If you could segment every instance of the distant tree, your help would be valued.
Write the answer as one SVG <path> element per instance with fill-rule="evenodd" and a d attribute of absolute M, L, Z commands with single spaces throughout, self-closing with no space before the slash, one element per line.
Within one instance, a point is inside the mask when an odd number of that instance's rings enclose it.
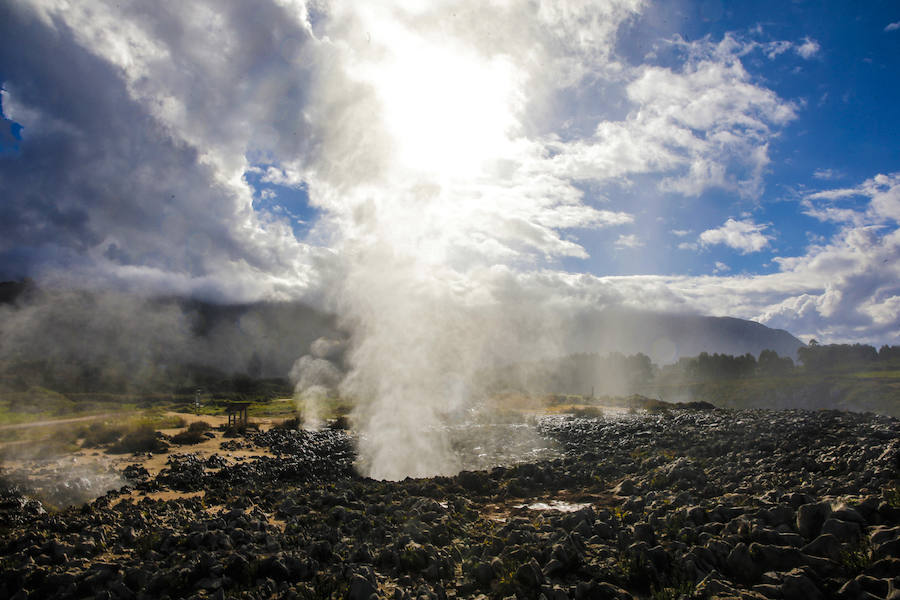
<path fill-rule="evenodd" d="M 259 392 L 259 381 L 246 374 L 235 374 L 231 380 L 232 388 L 237 395 L 243 398 L 249 398 Z"/>
<path fill-rule="evenodd" d="M 798 349 L 798 357 L 807 370 L 819 371 L 859 366 L 863 364 L 873 362 L 878 359 L 878 353 L 873 346 L 860 344 L 834 344 L 824 345 L 812 344 Z"/>
<path fill-rule="evenodd" d="M 878 361 L 885 361 L 900 360 L 900 346 L 893 346 L 883 345 L 878 352 Z"/>
<path fill-rule="evenodd" d="M 688 372 L 693 378 L 702 379 L 726 379 L 746 377 L 753 375 L 757 366 L 755 357 L 749 353 L 739 356 L 735 356 L 715 353 L 711 355 L 703 351 L 696 359 L 695 363 L 690 363 Z"/>
<path fill-rule="evenodd" d="M 630 382 L 634 385 L 638 385 L 647 383 L 653 379 L 653 364 L 649 356 L 639 353 L 635 355 L 627 357 L 625 364 L 627 376 Z"/>
<path fill-rule="evenodd" d="M 761 352 L 757 364 L 757 370 L 760 375 L 767 376 L 780 376 L 789 374 L 794 368 L 793 360 L 789 357 L 780 357 L 775 350 L 766 349 Z"/>

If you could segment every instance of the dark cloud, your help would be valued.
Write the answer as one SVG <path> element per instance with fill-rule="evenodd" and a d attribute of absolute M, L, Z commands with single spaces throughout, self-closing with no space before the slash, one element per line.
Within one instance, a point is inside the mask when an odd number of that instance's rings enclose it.
<path fill-rule="evenodd" d="M 113 273 L 135 267 L 197 280 L 236 271 L 257 271 L 269 274 L 297 269 L 283 254 L 298 244 L 275 218 L 257 217 L 236 188 L 225 183 L 212 161 L 204 160 L 200 150 L 151 114 L 146 104 L 135 98 L 145 83 L 138 81 L 133 90 L 121 68 L 97 56 L 78 39 L 77 33 L 57 17 L 49 22 L 12 3 L 0 7 L 0 71 L 9 105 L 23 108 L 24 138 L 16 155 L 0 157 L 0 182 L 4 195 L 0 211 L 0 255 L 7 260 L 4 271 L 12 276 L 21 271 L 72 269 L 73 265 Z M 203 137 L 218 144 L 246 125 L 235 112 L 247 107 L 245 96 L 265 86 L 266 68 L 261 59 L 277 47 L 290 56 L 303 41 L 266 25 L 280 22 L 269 6 L 250 11 L 246 3 L 235 3 L 221 14 L 245 31 L 243 63 L 222 73 L 191 69 L 190 32 L 183 29 L 176 18 L 164 11 L 131 15 L 143 20 L 170 44 L 168 53 L 170 84 L 198 91 L 185 94 L 189 112 L 205 116 L 192 123 L 204 127 Z M 270 114 L 248 116 L 247 123 L 266 122 L 280 128 L 285 126 L 286 103 L 304 101 L 299 80 L 264 92 L 279 102 L 257 104 Z M 254 136 L 268 140 L 259 147 L 289 152 L 308 137 L 298 123 L 288 136 L 255 128 Z M 256 235 L 268 228 L 276 234 L 268 237 Z M 132 7 L 137 13 L 143 6 L 140 2 Z M 233 79 L 244 71 L 248 78 Z"/>

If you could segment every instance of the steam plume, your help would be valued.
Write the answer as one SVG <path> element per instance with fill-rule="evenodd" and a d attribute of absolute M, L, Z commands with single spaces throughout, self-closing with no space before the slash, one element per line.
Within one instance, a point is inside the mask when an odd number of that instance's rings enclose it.
<path fill-rule="evenodd" d="M 545 297 L 529 296 L 520 286 L 515 273 L 553 263 L 560 256 L 586 256 L 582 247 L 559 232 L 572 225 L 594 227 L 630 221 L 630 215 L 597 210 L 582 203 L 580 191 L 551 172 L 540 145 L 531 142 L 524 114 L 560 81 L 550 81 L 537 65 L 514 55 L 527 38 L 512 36 L 495 45 L 473 37 L 465 25 L 475 25 L 478 16 L 465 10 L 465 23 L 447 25 L 444 7 L 432 11 L 424 4 L 333 11 L 322 35 L 340 32 L 342 72 L 330 75 L 332 85 L 345 76 L 345 86 L 359 86 L 358 106 L 342 113 L 351 119 L 364 109 L 368 120 L 348 141 L 346 122 L 325 129 L 323 163 L 310 184 L 310 199 L 324 210 L 339 260 L 331 299 L 344 327 L 351 335 L 340 393 L 355 400 L 361 471 L 368 476 L 392 479 L 454 472 L 465 466 L 457 463 L 444 423 L 485 399 L 475 382 L 479 369 L 526 356 L 553 355 L 558 345 L 559 327 L 546 315 L 560 313 Z M 533 51 L 566 73 L 588 49 L 570 45 L 565 27 L 585 14 L 547 11 L 528 23 L 522 11 L 492 7 L 492 17 L 519 19 L 531 35 L 545 27 L 553 34 L 539 34 Z M 310 355 L 294 365 L 299 399 L 315 413 L 315 401 L 325 390 L 317 381 L 330 367 Z M 617 3 L 608 6 L 609 23 L 596 24 L 597 42 L 608 41 L 630 9 Z"/>

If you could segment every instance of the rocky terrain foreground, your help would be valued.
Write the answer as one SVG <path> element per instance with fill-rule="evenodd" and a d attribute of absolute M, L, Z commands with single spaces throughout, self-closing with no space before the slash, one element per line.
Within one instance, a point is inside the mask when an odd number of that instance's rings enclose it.
<path fill-rule="evenodd" d="M 388 598 L 621 598 L 847 598 L 900 598 L 900 421 L 870 414 L 710 410 L 595 418 L 547 417 L 537 424 L 540 435 L 556 441 L 559 458 L 443 477 L 393 482 L 367 480 L 353 473 L 353 437 L 342 431 L 305 432 L 275 429 L 222 442 L 222 454 L 202 460 L 189 454 L 171 456 L 168 467 L 152 478 L 141 466 L 128 467 L 124 475 L 132 484 L 89 503 L 50 515 L 13 485 L 4 486 L 0 506 L 0 599 L 13 598 Z M 227 453 L 239 446 L 265 448 L 271 455 L 237 463 Z"/>

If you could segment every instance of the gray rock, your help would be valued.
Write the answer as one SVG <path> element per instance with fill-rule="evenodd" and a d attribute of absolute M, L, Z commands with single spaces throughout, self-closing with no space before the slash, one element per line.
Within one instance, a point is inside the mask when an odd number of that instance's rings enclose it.
<path fill-rule="evenodd" d="M 779 585 L 768 583 L 753 585 L 752 590 L 768 598 L 774 599 L 778 599 L 782 598 L 781 586 Z"/>
<path fill-rule="evenodd" d="M 354 574 L 351 578 L 349 586 L 349 590 L 347 596 L 348 600 L 369 600 L 373 595 L 377 595 L 377 588 L 366 578 L 359 574 Z"/>
<path fill-rule="evenodd" d="M 877 559 L 891 557 L 900 558 L 900 539 L 892 539 L 878 544 L 873 550 L 873 556 Z"/>
<path fill-rule="evenodd" d="M 749 552 L 757 569 L 763 572 L 772 570 L 777 571 L 799 567 L 808 563 L 808 560 L 801 551 L 794 547 L 780 546 L 752 543 L 749 548 Z"/>
<path fill-rule="evenodd" d="M 844 503 L 843 503 L 832 509 L 831 517 L 844 521 L 847 521 L 856 523 L 863 527 L 866 525 L 866 521 L 858 511 Z"/>
<path fill-rule="evenodd" d="M 866 569 L 865 574 L 880 578 L 893 577 L 900 573 L 900 558 L 895 558 L 891 557 L 878 560 Z"/>
<path fill-rule="evenodd" d="M 490 585 L 494 578 L 494 572 L 489 562 L 482 562 L 475 565 L 475 566 L 472 570 L 472 576 L 475 581 L 480 587 L 484 588 Z"/>
<path fill-rule="evenodd" d="M 806 539 L 813 539 L 819 535 L 822 525 L 831 512 L 831 505 L 827 502 L 819 502 L 801 505 L 798 509 L 796 519 L 798 532 Z"/>
<path fill-rule="evenodd" d="M 515 573 L 515 580 L 521 585 L 527 589 L 536 589 L 543 583 L 544 579 L 540 567 L 534 559 L 520 566 Z"/>
<path fill-rule="evenodd" d="M 626 478 L 615 487 L 612 490 L 615 495 L 620 496 L 630 496 L 635 494 L 638 489 L 634 481 L 630 479 Z"/>
<path fill-rule="evenodd" d="M 698 584 L 695 590 L 697 596 L 704 598 L 713 598 L 718 596 L 739 598 L 741 593 L 716 571 L 712 571 Z"/>
<path fill-rule="evenodd" d="M 754 562 L 749 549 L 745 543 L 739 542 L 732 550 L 729 554 L 726 561 L 729 573 L 735 578 L 744 581 L 755 581 L 761 571 Z"/>
<path fill-rule="evenodd" d="M 607 582 L 598 582 L 593 585 L 593 591 L 594 595 L 592 597 L 607 600 L 633 600 L 634 596 L 623 589 Z"/>
<path fill-rule="evenodd" d="M 662 469 L 662 471 L 669 485 L 679 488 L 704 485 L 708 479 L 702 468 L 691 460 L 685 457 L 680 457 Z"/>
<path fill-rule="evenodd" d="M 839 541 L 834 535 L 826 533 L 817 537 L 811 542 L 802 548 L 801 552 L 809 555 L 827 558 L 831 560 L 838 561 L 841 559 L 842 549 Z"/>
<path fill-rule="evenodd" d="M 862 590 L 881 598 L 886 597 L 892 588 L 891 580 L 885 579 L 881 579 L 865 575 L 858 575 L 855 579 Z"/>
<path fill-rule="evenodd" d="M 593 527 L 593 533 L 603 539 L 611 539 L 615 537 L 614 530 L 610 524 L 602 521 L 596 521 Z"/>
<path fill-rule="evenodd" d="M 552 586 L 544 585 L 541 589 L 541 595 L 548 600 L 569 600 L 568 593 L 564 589 L 557 585 Z"/>
<path fill-rule="evenodd" d="M 704 508 L 697 506 L 687 508 L 686 513 L 686 518 L 696 525 L 705 525 L 709 520 L 709 516 Z"/>
<path fill-rule="evenodd" d="M 834 535 L 840 543 L 853 543 L 859 540 L 862 532 L 860 526 L 856 522 L 839 520 L 834 518 L 827 518 L 823 523 L 821 529 L 821 533 Z"/>
<path fill-rule="evenodd" d="M 873 545 L 877 545 L 889 540 L 900 538 L 900 526 L 893 527 L 879 526 L 870 531 L 870 540 Z"/>
<path fill-rule="evenodd" d="M 636 541 L 643 541 L 650 545 L 656 545 L 656 538 L 652 527 L 647 522 L 639 522 L 634 525 L 634 532 L 633 536 Z"/>
<path fill-rule="evenodd" d="M 415 542 L 409 542 L 403 549 L 400 554 L 400 566 L 405 570 L 413 572 L 421 571 L 427 567 L 429 560 L 429 554 L 425 547 Z"/>
<path fill-rule="evenodd" d="M 782 586 L 782 593 L 784 600 L 819 600 L 825 597 L 812 580 L 800 570 L 794 570 L 784 575 Z"/>

